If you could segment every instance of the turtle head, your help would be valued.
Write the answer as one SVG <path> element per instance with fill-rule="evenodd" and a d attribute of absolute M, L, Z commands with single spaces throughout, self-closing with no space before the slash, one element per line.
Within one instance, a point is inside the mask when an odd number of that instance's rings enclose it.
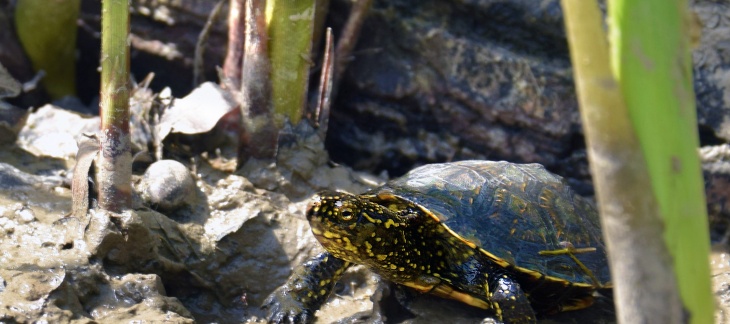
<path fill-rule="evenodd" d="M 376 233 L 378 226 L 389 219 L 393 222 L 395 215 L 390 211 L 377 204 L 373 203 L 364 197 L 336 191 L 324 191 L 315 196 L 308 208 L 306 214 L 313 233 L 318 240 L 329 252 L 342 259 L 352 262 L 361 263 L 362 252 L 360 248 L 364 246 L 364 242 Z"/>
<path fill-rule="evenodd" d="M 387 257 L 398 251 L 404 251 L 414 249 L 408 245 L 416 243 L 409 239 L 415 226 L 420 226 L 422 218 L 417 215 L 418 207 L 410 203 L 400 200 L 396 196 L 386 193 L 355 195 L 333 191 L 326 191 L 318 194 L 308 208 L 307 215 L 314 235 L 325 248 L 336 257 L 351 262 L 373 266 L 380 268 L 384 266 L 390 268 L 390 262 L 397 262 L 397 258 Z M 403 267 L 399 265 L 395 268 Z"/>

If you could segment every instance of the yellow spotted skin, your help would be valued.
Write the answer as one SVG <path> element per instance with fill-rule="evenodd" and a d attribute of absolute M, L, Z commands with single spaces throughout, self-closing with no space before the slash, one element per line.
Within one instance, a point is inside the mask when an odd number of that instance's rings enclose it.
<path fill-rule="evenodd" d="M 334 191 L 320 192 L 311 203 L 306 213 L 313 233 L 332 258 L 343 262 L 338 269 L 345 269 L 350 263 L 365 265 L 383 278 L 419 291 L 457 300 L 473 306 L 492 311 L 494 317 L 506 323 L 535 323 L 537 314 L 584 308 L 592 304 L 595 289 L 609 287 L 610 276 L 596 212 L 590 205 L 573 193 L 563 180 L 536 164 L 521 165 L 504 162 L 466 161 L 444 164 L 434 164 L 415 169 L 408 174 L 366 194 L 356 195 Z M 324 271 L 311 270 L 312 281 L 335 280 L 323 275 Z M 310 311 L 321 306 L 310 303 L 300 308 Z M 318 286 L 300 291 L 317 291 L 321 296 L 323 289 Z"/>

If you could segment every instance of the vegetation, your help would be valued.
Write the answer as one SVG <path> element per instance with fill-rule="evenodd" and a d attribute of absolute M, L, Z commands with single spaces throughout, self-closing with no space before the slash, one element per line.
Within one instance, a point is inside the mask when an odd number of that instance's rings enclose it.
<path fill-rule="evenodd" d="M 673 5 L 667 5 L 666 1 L 609 1 L 610 51 L 596 1 L 562 0 L 583 121 L 589 149 L 589 155 L 609 250 L 619 321 L 624 323 L 637 322 L 683 323 L 688 312 L 692 323 L 711 323 L 714 315 L 709 276 L 709 239 L 701 174 L 697 151 L 698 141 L 691 71 L 687 1 L 675 0 Z"/>
<path fill-rule="evenodd" d="M 692 323 L 711 323 L 714 317 L 709 275 L 709 238 L 704 189 L 698 152 L 699 143 L 695 102 L 692 79 L 690 35 L 698 27 L 694 23 L 686 0 L 674 0 L 672 4 L 662 0 L 638 1 L 609 1 L 609 24 L 616 27 L 609 33 L 612 46 L 611 60 L 614 73 L 624 94 L 624 98 L 642 150 L 645 155 L 653 190 L 657 200 L 665 228 L 664 239 L 673 260 L 683 304 L 689 310 Z"/>
<path fill-rule="evenodd" d="M 45 0 L 18 0 L 15 10 L 15 23 L 18 36 L 36 71 L 44 71 L 45 75 L 42 82 L 50 96 L 55 99 L 76 94 L 75 70 L 76 52 L 77 19 L 79 11 L 80 0 L 49 1 Z"/>
<path fill-rule="evenodd" d="M 132 171 L 131 142 L 129 128 L 129 47 L 128 43 L 129 25 L 129 6 L 128 1 L 113 0 L 103 0 L 102 5 L 102 45 L 100 109 L 101 116 L 100 151 L 97 179 L 99 190 L 99 206 L 104 209 L 119 213 L 131 206 L 131 175 Z"/>
<path fill-rule="evenodd" d="M 306 101 L 307 86 L 309 81 L 309 70 L 314 64 L 310 54 L 312 50 L 312 44 L 314 28 L 316 1 L 312 0 L 292 1 L 280 0 L 278 1 L 267 1 L 266 14 L 269 35 L 271 39 L 269 47 L 269 55 L 272 67 L 271 78 L 272 91 L 271 96 L 274 111 L 279 115 L 287 117 L 294 126 L 300 121 Z M 283 121 L 278 120 L 276 125 L 281 126 Z"/>

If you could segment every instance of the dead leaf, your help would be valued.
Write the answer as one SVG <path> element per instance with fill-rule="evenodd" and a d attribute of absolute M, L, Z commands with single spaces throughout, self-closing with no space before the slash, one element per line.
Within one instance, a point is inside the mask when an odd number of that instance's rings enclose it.
<path fill-rule="evenodd" d="M 76 157 L 76 167 L 75 165 L 72 181 L 72 215 L 80 219 L 86 216 L 89 206 L 89 192 L 88 177 L 91 166 L 99 151 L 99 143 L 96 135 L 85 135 L 78 142 L 78 151 Z"/>
<path fill-rule="evenodd" d="M 163 113 L 160 122 L 157 127 L 157 133 L 161 142 L 169 133 L 198 134 L 207 132 L 213 129 L 221 118 L 236 107 L 236 103 L 227 92 L 214 83 L 210 82 L 205 82 L 185 97 L 174 101 L 171 107 Z"/>

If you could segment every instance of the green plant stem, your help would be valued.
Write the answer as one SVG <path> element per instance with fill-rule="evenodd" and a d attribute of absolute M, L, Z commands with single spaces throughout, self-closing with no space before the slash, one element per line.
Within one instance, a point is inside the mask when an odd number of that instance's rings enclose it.
<path fill-rule="evenodd" d="M 611 26 L 612 64 L 617 79 L 624 94 L 627 106 L 641 146 L 645 154 L 653 188 L 664 220 L 664 238 L 674 260 L 673 267 L 677 275 L 681 297 L 692 323 L 711 323 L 713 319 L 713 304 L 709 274 L 709 236 L 703 182 L 697 149 L 699 145 L 695 104 L 695 96 L 692 86 L 690 35 L 692 28 L 687 0 L 654 0 L 638 1 L 616 0 L 609 2 L 609 21 Z"/>
<path fill-rule="evenodd" d="M 118 213 L 131 207 L 131 144 L 129 130 L 129 57 L 128 37 L 129 31 L 129 5 L 128 0 L 102 0 L 102 45 L 100 106 L 101 120 L 101 131 L 100 138 L 101 152 L 97 177 L 97 182 L 99 186 L 99 207 Z"/>
<path fill-rule="evenodd" d="M 268 29 L 270 38 L 269 53 L 272 69 L 271 75 L 273 108 L 276 115 L 287 117 L 292 124 L 296 125 L 300 120 L 303 114 L 309 77 L 309 69 L 313 63 L 310 57 L 312 45 L 316 0 L 269 0 L 267 4 Z M 277 124 L 280 128 L 283 124 L 282 120 L 277 120 Z"/>
<path fill-rule="evenodd" d="M 619 323 L 682 323 L 683 314 L 670 254 L 663 239 L 663 222 L 654 196 L 645 160 L 623 99 L 622 89 L 616 82 L 610 69 L 609 50 L 602 24 L 602 17 L 595 0 L 562 0 L 566 26 L 583 124 L 601 216 L 604 235 L 608 247 L 615 301 Z"/>

